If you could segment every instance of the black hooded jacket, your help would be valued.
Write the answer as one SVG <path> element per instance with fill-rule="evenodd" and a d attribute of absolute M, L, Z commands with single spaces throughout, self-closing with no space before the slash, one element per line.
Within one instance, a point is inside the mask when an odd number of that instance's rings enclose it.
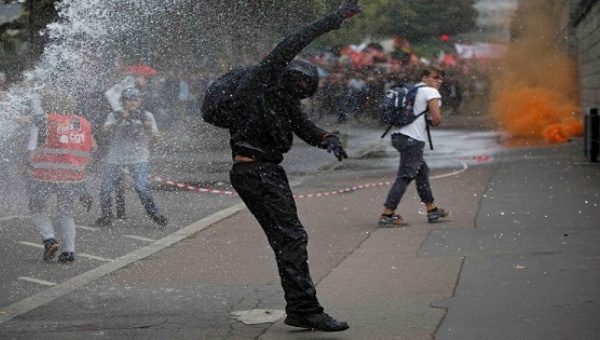
<path fill-rule="evenodd" d="M 340 27 L 343 19 L 337 13 L 331 13 L 282 40 L 258 65 L 247 68 L 240 79 L 235 93 L 236 111 L 234 122 L 230 125 L 231 145 L 233 156 L 240 155 L 263 161 L 278 163 L 283 162 L 283 154 L 291 149 L 294 133 L 310 145 L 323 148 L 321 144 L 327 132 L 314 124 L 301 109 L 301 98 L 283 85 L 282 79 L 291 72 L 303 72 L 309 81 L 309 96 L 313 95 L 319 82 L 315 66 L 308 63 L 292 61 L 300 51 L 316 38 L 327 32 Z"/>

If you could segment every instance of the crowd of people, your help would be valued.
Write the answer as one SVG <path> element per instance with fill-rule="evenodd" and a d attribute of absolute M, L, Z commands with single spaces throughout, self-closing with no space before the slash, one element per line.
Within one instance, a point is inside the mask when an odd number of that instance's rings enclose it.
<path fill-rule="evenodd" d="M 438 65 L 445 69 L 446 77 L 444 83 L 439 90 L 442 95 L 443 109 L 444 114 L 461 114 L 470 110 L 478 112 L 485 110 L 485 99 L 489 93 L 489 82 L 487 78 L 488 63 L 471 60 L 460 60 L 451 64 L 445 63 L 443 59 L 430 61 L 422 59 L 412 58 L 405 63 L 399 62 L 395 64 L 374 61 L 364 65 L 356 65 L 342 56 L 337 56 L 333 58 L 326 58 L 330 62 L 322 62 L 320 66 L 325 74 L 322 78 L 319 90 L 309 106 L 309 113 L 318 118 L 324 115 L 334 115 L 340 123 L 351 119 L 358 120 L 362 118 L 369 119 L 375 119 L 379 117 L 381 104 L 385 91 L 406 82 L 415 83 L 420 81 L 419 73 L 423 66 L 430 65 Z M 373 49 L 379 49 L 378 44 L 373 44 Z"/>
<path fill-rule="evenodd" d="M 393 66 L 386 62 L 374 62 L 358 65 L 338 52 L 327 52 L 320 55 L 303 56 L 318 66 L 319 80 L 318 89 L 313 97 L 303 100 L 304 107 L 311 118 L 319 119 L 325 116 L 333 116 L 341 123 L 353 120 L 358 121 L 379 118 L 381 102 L 386 90 L 406 82 L 418 83 L 420 70 L 423 66 L 432 64 L 444 67 L 446 74 L 446 79 L 440 89 L 442 96 L 443 114 L 459 114 L 469 112 L 484 112 L 491 85 L 487 77 L 489 64 L 484 61 L 474 60 L 461 60 L 448 64 L 443 59 L 430 61 L 414 58 L 405 64 L 399 62 Z M 152 111 L 156 116 L 160 129 L 170 128 L 179 123 L 193 123 L 200 122 L 201 106 L 206 88 L 218 77 L 219 72 L 200 72 L 183 75 L 172 72 L 163 74 L 159 73 L 151 77 L 150 91 L 154 106 Z M 217 65 L 224 69 L 228 69 L 227 65 Z"/>
<path fill-rule="evenodd" d="M 440 89 L 443 104 L 442 113 L 446 115 L 485 111 L 490 85 L 487 75 L 490 64 L 488 60 L 474 59 L 461 59 L 450 48 L 429 59 L 417 56 L 404 39 L 398 39 L 398 43 L 390 50 L 385 50 L 380 43 L 370 43 L 357 50 L 351 50 L 347 47 L 331 48 L 324 52 L 301 55 L 318 66 L 319 82 L 317 91 L 313 97 L 303 100 L 304 107 L 310 117 L 317 119 L 327 116 L 333 116 L 341 123 L 351 120 L 378 119 L 383 95 L 387 89 L 405 82 L 418 82 L 420 69 L 426 65 L 436 65 L 445 68 L 446 78 Z M 97 86 L 95 92 L 80 94 L 80 109 L 93 124 L 95 132 L 99 130 L 109 112 L 115 108 L 114 102 L 118 102 L 115 96 L 122 88 L 133 85 L 142 91 L 146 108 L 154 114 L 159 129 L 164 131 L 185 124 L 201 123 L 201 107 L 206 89 L 219 75 L 237 65 L 230 65 L 222 58 L 217 58 L 202 67 L 189 65 L 172 69 L 157 68 L 144 63 L 126 66 L 116 62 L 112 67 L 110 79 L 101 79 L 96 82 L 105 86 Z M 111 98 L 107 101 L 107 89 Z"/>

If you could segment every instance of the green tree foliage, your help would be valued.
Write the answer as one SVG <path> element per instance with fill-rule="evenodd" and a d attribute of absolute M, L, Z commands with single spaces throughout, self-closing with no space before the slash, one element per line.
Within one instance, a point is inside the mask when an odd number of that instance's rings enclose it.
<path fill-rule="evenodd" d="M 473 6 L 476 0 L 362 0 L 363 12 L 345 24 L 343 29 L 332 32 L 316 41 L 313 46 L 323 47 L 332 45 L 359 44 L 364 38 L 381 39 L 399 36 L 406 38 L 415 45 L 439 38 L 441 34 L 453 35 L 475 29 L 477 12 Z M 305 6 L 311 6 L 314 18 L 328 10 L 335 9 L 340 2 L 339 0 L 329 0 L 322 2 L 307 1 Z M 299 22 L 307 23 L 307 19 Z"/>
<path fill-rule="evenodd" d="M 255 61 L 285 35 L 335 9 L 339 6 L 341 0 L 206 0 L 150 1 L 122 1 L 113 5 L 122 9 L 112 15 L 112 21 L 132 26 L 129 31 L 121 32 L 115 38 L 112 47 L 123 52 L 125 58 L 138 59 L 150 56 L 158 64 L 189 64 L 189 60 L 207 60 L 226 59 L 225 64 L 236 64 Z M 315 43 L 312 47 L 323 47 L 329 45 L 358 44 L 366 37 L 375 38 L 387 38 L 399 35 L 417 43 L 445 33 L 450 35 L 474 29 L 476 12 L 472 6 L 475 0 L 362 0 L 363 13 L 344 24 L 344 28 L 326 35 Z M 22 4 L 24 12 L 14 23 L 7 23 L 0 28 L 2 52 L 10 51 L 19 54 L 18 59 L 27 63 L 12 63 L 14 67 L 30 66 L 41 54 L 46 41 L 39 33 L 49 23 L 56 20 L 55 5 L 61 0 L 25 0 Z M 4 33 L 10 25 L 19 30 L 19 34 L 9 38 Z M 156 11 L 146 10 L 146 6 L 164 6 L 165 10 L 158 15 Z M 26 43 L 26 53 L 17 51 L 17 45 Z M 11 58 L 2 58 L 7 61 Z"/>
<path fill-rule="evenodd" d="M 40 32 L 49 23 L 56 19 L 56 13 L 54 5 L 58 0 L 26 0 L 21 3 L 23 10 L 22 15 L 18 16 L 14 21 L 0 24 L 0 68 L 7 71 L 9 78 L 15 78 L 25 69 L 34 63 L 43 52 L 43 47 L 46 42 Z M 4 3 L 15 3 L 11 0 L 4 0 Z"/>
<path fill-rule="evenodd" d="M 475 20 L 477 13 L 473 6 L 476 0 L 371 0 L 363 2 L 364 12 L 352 23 L 354 32 L 359 33 L 363 36 L 369 36 L 375 39 L 396 36 L 401 36 L 412 42 L 419 43 L 439 36 L 444 33 L 451 35 L 472 30 L 476 27 Z"/>

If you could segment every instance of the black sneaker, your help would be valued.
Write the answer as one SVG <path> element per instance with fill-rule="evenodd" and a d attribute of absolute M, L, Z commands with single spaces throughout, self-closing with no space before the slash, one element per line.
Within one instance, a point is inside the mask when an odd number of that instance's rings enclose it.
<path fill-rule="evenodd" d="M 65 263 L 73 263 L 75 259 L 74 253 L 72 252 L 63 252 L 59 255 L 58 259 L 58 262 Z"/>
<path fill-rule="evenodd" d="M 349 325 L 344 321 L 337 320 L 325 313 L 319 313 L 317 314 L 300 315 L 298 314 L 288 314 L 283 323 L 290 326 L 317 330 L 334 332 L 337 331 L 342 331 L 348 329 Z"/>
<path fill-rule="evenodd" d="M 51 238 L 44 241 L 43 241 L 45 250 L 44 248 L 43 260 L 47 261 L 52 259 L 55 258 L 56 254 L 60 248 L 60 246 L 58 242 L 53 238 Z"/>
<path fill-rule="evenodd" d="M 107 227 L 112 225 L 112 218 L 108 216 L 103 216 L 96 220 L 95 225 L 98 227 Z"/>
<path fill-rule="evenodd" d="M 127 217 L 125 211 L 126 210 L 123 210 L 117 209 L 116 216 L 117 219 L 121 220 L 125 220 Z"/>
<path fill-rule="evenodd" d="M 158 224 L 158 225 L 163 227 L 167 225 L 168 221 L 166 217 L 162 215 L 158 214 L 156 215 L 152 215 L 151 217 L 152 221 L 153 221 Z"/>
<path fill-rule="evenodd" d="M 115 199 L 116 201 L 116 218 L 121 220 L 126 219 L 126 213 L 124 197 L 120 196 L 122 195 L 117 195 Z"/>

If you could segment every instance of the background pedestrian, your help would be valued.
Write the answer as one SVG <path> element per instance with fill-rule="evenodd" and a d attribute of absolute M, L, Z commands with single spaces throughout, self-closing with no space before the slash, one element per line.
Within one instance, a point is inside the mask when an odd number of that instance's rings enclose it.
<path fill-rule="evenodd" d="M 425 67 L 421 74 L 421 82 L 415 84 L 418 88 L 413 108 L 414 116 L 425 111 L 429 114 L 424 114 L 409 125 L 397 128 L 391 137 L 392 145 L 400 152 L 400 163 L 395 181 L 388 193 L 384 206 L 384 210 L 379 219 L 379 225 L 386 226 L 405 225 L 404 219 L 395 212 L 409 184 L 414 180 L 416 183 L 418 195 L 427 208 L 427 218 L 429 222 L 434 222 L 440 218 L 449 217 L 450 211 L 439 208 L 435 205 L 429 179 L 429 168 L 423 157 L 427 133 L 427 123 L 437 127 L 441 122 L 441 96 L 438 90 L 442 84 L 444 75 L 444 70 L 436 66 Z"/>
<path fill-rule="evenodd" d="M 136 88 L 126 88 L 121 95 L 123 110 L 116 112 L 111 112 L 108 116 L 103 128 L 107 133 L 111 133 L 110 145 L 101 182 L 100 195 L 101 211 L 102 215 L 95 223 L 99 226 L 110 226 L 114 217 L 112 210 L 112 193 L 119 182 L 123 167 L 127 168 L 134 181 L 134 187 L 148 216 L 155 222 L 164 227 L 167 223 L 167 218 L 160 214 L 155 204 L 149 184 L 150 167 L 149 162 L 150 153 L 149 148 L 150 138 L 158 135 L 158 129 L 152 113 L 141 110 L 141 94 Z"/>

